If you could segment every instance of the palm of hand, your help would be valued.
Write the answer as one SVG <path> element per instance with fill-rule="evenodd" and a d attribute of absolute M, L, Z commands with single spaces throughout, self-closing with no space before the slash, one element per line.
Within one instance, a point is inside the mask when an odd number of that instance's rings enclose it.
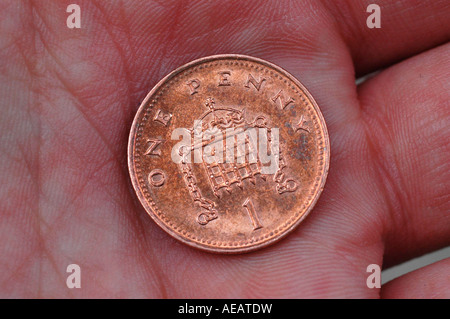
<path fill-rule="evenodd" d="M 448 40 L 448 8 L 444 1 L 435 1 L 433 5 L 413 5 L 401 14 L 403 8 L 386 5 L 382 15 L 388 17 L 381 30 L 370 30 L 365 25 L 365 7 L 361 4 L 334 4 L 330 2 L 307 1 L 295 4 L 250 2 L 217 4 L 126 1 L 120 3 L 82 2 L 83 29 L 70 30 L 65 27 L 65 7 L 56 2 L 49 4 L 8 0 L 0 4 L 1 105 L 2 109 L 1 128 L 0 247 L 1 262 L 0 295 L 7 297 L 353 297 L 449 296 L 447 277 L 449 261 L 443 261 L 398 279 L 381 289 L 369 289 L 366 285 L 368 264 L 390 265 L 448 244 L 450 240 L 448 188 L 449 183 L 449 44 L 432 49 Z M 251 254 L 232 256 L 212 255 L 186 247 L 169 237 L 152 222 L 138 202 L 130 185 L 126 161 L 127 139 L 131 122 L 138 105 L 151 87 L 170 70 L 192 59 L 217 53 L 237 53 L 257 56 L 280 65 L 302 81 L 316 99 L 326 119 L 331 139 L 331 161 L 328 182 L 316 208 L 295 232 L 276 245 Z M 82 289 L 69 290 L 66 285 L 66 266 L 73 263 L 80 264 L 82 271 Z M 355 86 L 355 76 L 402 60 L 406 60 L 390 67 L 359 87 Z M 425 26 L 412 23 L 424 20 Z"/>

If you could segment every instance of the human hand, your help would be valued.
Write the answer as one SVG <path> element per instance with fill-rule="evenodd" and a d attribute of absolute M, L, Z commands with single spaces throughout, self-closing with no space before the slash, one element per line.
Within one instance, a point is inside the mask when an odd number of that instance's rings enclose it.
<path fill-rule="evenodd" d="M 449 188 L 450 48 L 450 8 L 447 1 L 376 1 L 382 8 L 382 29 L 369 29 L 366 25 L 368 1 L 103 1 L 77 1 L 82 11 L 82 28 L 71 30 L 66 27 L 68 1 L 30 1 L 2 0 L 0 4 L 0 102 L 2 113 L 0 120 L 1 145 L 0 166 L 0 296 L 33 298 L 90 297 L 266 298 L 329 297 L 371 298 L 386 297 L 450 297 L 449 258 L 394 280 L 380 289 L 369 289 L 366 285 L 368 264 L 377 264 L 386 267 L 450 244 Z M 134 193 L 128 175 L 126 150 L 130 126 L 138 106 L 150 89 L 168 72 L 193 59 L 218 53 L 236 53 L 259 57 L 281 66 L 300 80 L 313 95 L 325 117 L 331 141 L 331 161 L 327 183 L 317 206 L 295 231 L 277 244 L 250 254 L 227 256 L 210 254 L 185 246 L 170 237 L 154 223 L 141 206 Z M 70 290 L 66 285 L 66 267 L 74 262 L 82 268 L 82 288 Z M 355 78 L 383 68 L 381 72 L 356 87 Z"/>

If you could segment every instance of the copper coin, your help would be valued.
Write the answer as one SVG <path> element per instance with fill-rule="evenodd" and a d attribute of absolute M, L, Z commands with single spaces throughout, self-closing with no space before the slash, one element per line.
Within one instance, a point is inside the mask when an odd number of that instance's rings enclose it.
<path fill-rule="evenodd" d="M 240 55 L 216 55 L 195 60 L 170 73 L 155 86 L 144 100 L 135 117 L 129 138 L 128 163 L 132 182 L 137 195 L 147 212 L 160 227 L 177 239 L 193 247 L 216 253 L 238 253 L 251 251 L 272 244 L 292 231 L 311 211 L 324 187 L 329 165 L 329 141 L 325 122 L 317 104 L 302 84 L 286 71 L 271 63 L 257 58 Z"/>

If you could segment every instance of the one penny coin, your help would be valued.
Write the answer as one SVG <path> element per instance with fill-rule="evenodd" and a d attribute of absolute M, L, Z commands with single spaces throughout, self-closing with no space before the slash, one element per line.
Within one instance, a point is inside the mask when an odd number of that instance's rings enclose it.
<path fill-rule="evenodd" d="M 248 252 L 271 244 L 285 236 L 299 225 L 312 209 L 319 197 L 325 184 L 330 159 L 329 140 L 325 123 L 319 108 L 311 95 L 301 83 L 286 71 L 271 63 L 257 58 L 240 55 L 216 55 L 195 60 L 171 72 L 152 89 L 139 108 L 131 128 L 128 150 L 128 165 L 133 186 L 140 201 L 153 220 L 170 235 L 188 245 L 211 252 L 224 253 Z"/>

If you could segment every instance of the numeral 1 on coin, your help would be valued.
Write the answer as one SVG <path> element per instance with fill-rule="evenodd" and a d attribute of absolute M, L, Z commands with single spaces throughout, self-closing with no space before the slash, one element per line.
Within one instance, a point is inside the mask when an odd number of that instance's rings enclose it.
<path fill-rule="evenodd" d="M 254 227 L 254 231 L 263 227 L 258 217 L 253 204 L 250 198 L 247 198 L 244 202 L 242 206 L 246 209 L 248 214 L 250 217 Z"/>

